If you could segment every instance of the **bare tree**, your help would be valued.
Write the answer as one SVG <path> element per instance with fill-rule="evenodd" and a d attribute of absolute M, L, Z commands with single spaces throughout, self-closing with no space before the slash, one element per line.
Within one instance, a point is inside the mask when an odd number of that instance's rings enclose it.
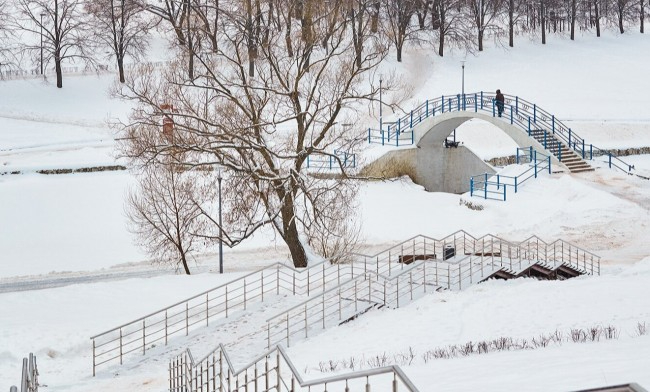
<path fill-rule="evenodd" d="M 96 0 L 86 4 L 86 10 L 93 18 L 93 33 L 99 42 L 101 46 L 110 48 L 112 56 L 116 59 L 120 82 L 124 83 L 124 60 L 127 55 L 139 59 L 148 46 L 148 33 L 153 21 L 144 14 L 146 4 L 140 0 Z"/>
<path fill-rule="evenodd" d="M 301 6 L 299 26 L 291 26 L 292 55 L 288 54 L 284 32 L 274 24 L 267 43 L 258 47 L 254 78 L 249 76 L 248 45 L 232 9 L 222 6 L 219 49 L 208 56 L 200 56 L 194 79 L 189 80 L 179 68 L 180 59 L 161 75 L 145 69 L 138 77 L 128 78 L 121 95 L 140 102 L 125 130 L 127 143 L 123 149 L 124 154 L 144 165 L 168 155 L 183 153 L 179 164 L 190 167 L 218 164 L 225 168 L 228 179 L 224 192 L 231 195 L 224 224 L 227 234 L 226 242 L 230 247 L 247 238 L 262 227 L 270 225 L 286 243 L 295 266 L 304 268 L 308 262 L 304 235 L 306 222 L 316 221 L 332 207 L 328 193 L 352 186 L 347 167 L 333 149 L 350 151 L 364 141 L 363 132 L 341 124 L 353 124 L 358 115 L 356 108 L 360 101 L 374 99 L 378 93 L 377 87 L 369 86 L 364 78 L 386 57 L 387 46 L 378 36 L 366 41 L 360 68 L 357 64 L 357 53 L 348 30 L 341 24 L 331 33 L 327 51 L 317 44 L 323 38 L 311 22 L 316 17 L 307 2 Z M 332 158 L 342 172 L 334 187 L 310 176 L 305 170 L 308 157 Z M 173 142 L 161 142 L 146 131 L 158 123 L 162 102 L 172 102 L 177 109 Z M 291 20 L 290 12 L 296 12 L 293 5 L 286 5 L 276 11 L 283 14 L 280 20 Z"/>
<path fill-rule="evenodd" d="M 432 5 L 432 28 L 438 31 L 438 55 L 443 57 L 445 47 L 457 47 L 465 49 L 469 49 L 471 44 L 471 27 L 469 22 L 463 13 L 458 11 L 461 7 L 462 0 L 435 0 Z"/>
<path fill-rule="evenodd" d="M 469 9 L 473 23 L 477 33 L 477 42 L 479 51 L 483 51 L 483 44 L 485 33 L 491 29 L 496 30 L 499 28 L 496 23 L 503 10 L 503 0 L 469 0 Z"/>
<path fill-rule="evenodd" d="M 640 26 L 640 33 L 643 34 L 644 32 L 644 26 L 645 12 L 646 14 L 645 8 L 645 4 L 644 0 L 640 0 L 639 6 Z"/>
<path fill-rule="evenodd" d="M 205 200 L 196 200 L 196 196 L 205 198 L 206 194 L 197 190 L 196 176 L 189 172 L 184 172 L 176 165 L 169 163 L 156 163 L 145 167 L 138 177 L 138 189 L 130 191 L 127 197 L 126 212 L 130 224 L 129 230 L 136 236 L 136 242 L 145 249 L 149 256 L 159 263 L 174 265 L 190 275 L 189 263 L 194 253 L 200 249 L 201 242 L 208 227 L 203 215 L 203 209 L 199 204 Z"/>
<path fill-rule="evenodd" d="M 633 0 L 615 0 L 614 3 L 615 15 L 619 31 L 622 35 L 624 32 L 624 22 L 629 19 L 632 19 L 633 12 L 634 6 Z"/>
<path fill-rule="evenodd" d="M 83 0 L 16 0 L 19 16 L 16 21 L 16 28 L 30 34 L 36 40 L 41 34 L 42 29 L 43 38 L 44 64 L 54 61 L 57 79 L 57 87 L 62 89 L 62 63 L 66 61 L 72 62 L 81 61 L 87 64 L 93 63 L 93 59 L 87 52 L 90 34 L 85 16 L 82 12 Z M 24 42 L 23 49 L 30 52 L 36 63 L 40 63 L 39 57 L 41 46 L 37 43 Z"/>
<path fill-rule="evenodd" d="M 13 66 L 17 63 L 16 59 L 17 55 L 17 48 L 10 41 L 13 35 L 13 27 L 7 21 L 12 20 L 13 16 L 9 10 L 5 1 L 0 0 L 0 71 Z"/>
<path fill-rule="evenodd" d="M 387 35 L 395 45 L 397 53 L 397 61 L 402 62 L 402 53 L 405 42 L 411 38 L 415 31 L 411 23 L 411 20 L 415 13 L 418 5 L 418 0 L 384 0 L 385 20 L 385 30 Z"/>
<path fill-rule="evenodd" d="M 148 10 L 153 14 L 159 17 L 163 21 L 168 23 L 175 34 L 178 45 L 185 45 L 186 39 L 184 29 L 184 25 L 186 22 L 188 9 L 186 0 L 161 0 L 159 5 L 154 2 L 150 2 L 148 5 Z"/>

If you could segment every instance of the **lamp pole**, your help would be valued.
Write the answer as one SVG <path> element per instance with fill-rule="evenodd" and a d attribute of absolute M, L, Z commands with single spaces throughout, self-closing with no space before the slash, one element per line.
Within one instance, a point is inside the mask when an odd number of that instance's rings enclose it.
<path fill-rule="evenodd" d="M 461 61 L 462 65 L 462 93 L 463 97 L 465 95 L 464 86 L 465 85 L 464 81 L 464 77 L 465 61 Z"/>
<path fill-rule="evenodd" d="M 45 13 L 41 13 L 40 16 L 40 74 L 43 75 L 43 18 L 45 15 Z"/>
<path fill-rule="evenodd" d="M 219 268 L 220 274 L 223 274 L 223 241 L 222 237 L 223 233 L 222 224 L 222 198 L 221 187 L 222 179 L 221 170 L 219 170 L 217 179 L 218 181 L 218 194 L 219 204 L 218 208 L 219 220 Z"/>
<path fill-rule="evenodd" d="M 382 87 L 383 79 L 382 81 L 382 76 L 380 73 L 380 81 L 379 79 L 380 85 L 379 91 L 380 101 L 380 131 L 384 130 L 383 129 L 383 110 L 382 91 Z"/>

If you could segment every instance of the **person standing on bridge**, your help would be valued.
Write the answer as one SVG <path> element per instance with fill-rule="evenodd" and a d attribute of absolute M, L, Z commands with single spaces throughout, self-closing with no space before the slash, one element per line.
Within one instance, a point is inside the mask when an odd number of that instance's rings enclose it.
<path fill-rule="evenodd" d="M 498 116 L 501 117 L 504 110 L 505 96 L 501 93 L 500 89 L 497 89 L 496 92 L 495 103 L 497 107 L 498 112 Z"/>

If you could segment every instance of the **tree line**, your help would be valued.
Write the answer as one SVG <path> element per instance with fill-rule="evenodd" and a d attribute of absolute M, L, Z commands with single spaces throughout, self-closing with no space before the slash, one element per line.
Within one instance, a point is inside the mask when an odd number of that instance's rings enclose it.
<path fill-rule="evenodd" d="M 621 34 L 632 26 L 639 26 L 640 33 L 644 33 L 645 17 L 648 13 L 646 0 L 327 0 L 317 2 L 313 0 L 163 0 L 156 1 L 136 0 L 15 0 L 15 3 L 4 0 L 0 2 L 0 70 L 28 63 L 37 68 L 52 66 L 56 71 L 57 87 L 62 87 L 62 63 L 84 64 L 91 68 L 100 61 L 109 59 L 115 63 L 120 81 L 124 82 L 124 61 L 128 56 L 137 61 L 143 58 L 154 29 L 170 32 L 176 44 L 189 50 L 216 48 L 219 43 L 220 17 L 228 13 L 231 8 L 240 8 L 246 16 L 240 22 L 245 32 L 250 52 L 249 61 L 254 61 L 256 48 L 273 33 L 283 28 L 288 52 L 293 49 L 289 34 L 293 20 L 300 21 L 297 27 L 305 32 L 318 29 L 331 30 L 337 25 L 346 24 L 359 52 L 366 36 L 381 34 L 390 40 L 398 61 L 402 61 L 404 44 L 409 41 L 435 45 L 437 54 L 444 57 L 445 49 L 456 48 L 473 51 L 483 51 L 485 39 L 490 38 L 513 47 L 517 36 L 535 36 L 545 44 L 548 34 L 568 34 L 573 41 L 577 30 L 591 31 L 599 37 L 603 28 L 616 28 Z M 328 34 L 324 33 L 321 44 L 327 46 Z M 288 18 L 283 16 L 288 8 L 292 11 Z"/>

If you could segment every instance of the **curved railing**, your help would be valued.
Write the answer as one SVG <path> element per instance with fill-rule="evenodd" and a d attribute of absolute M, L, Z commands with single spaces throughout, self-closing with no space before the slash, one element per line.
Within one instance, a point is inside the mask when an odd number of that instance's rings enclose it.
<path fill-rule="evenodd" d="M 543 130 L 545 134 L 564 144 L 584 159 L 592 160 L 596 157 L 606 157 L 609 168 L 615 168 L 629 174 L 634 170 L 634 166 L 627 163 L 614 154 L 587 143 L 585 139 L 576 134 L 565 124 L 557 119 L 554 115 L 532 103 L 517 96 L 505 95 L 505 104 L 502 116 L 503 120 L 515 125 L 531 136 L 531 130 Z M 451 96 L 443 96 L 428 100 L 394 122 L 383 122 L 378 129 L 368 128 L 368 142 L 399 146 L 413 144 L 414 140 L 413 128 L 427 118 L 443 113 L 457 111 L 470 111 L 487 113 L 494 117 L 498 116 L 498 111 L 494 101 L 497 94 L 482 92 Z"/>

